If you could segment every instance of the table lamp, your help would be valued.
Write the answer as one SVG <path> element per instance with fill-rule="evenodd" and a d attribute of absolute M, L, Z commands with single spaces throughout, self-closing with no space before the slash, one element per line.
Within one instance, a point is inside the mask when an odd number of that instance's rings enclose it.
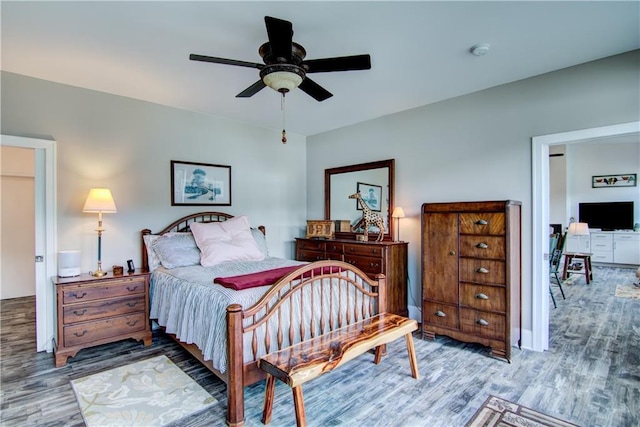
<path fill-rule="evenodd" d="M 392 218 L 396 218 L 397 220 L 397 237 L 396 241 L 399 241 L 399 234 L 400 218 L 404 218 L 406 216 L 402 207 L 395 207 L 392 213 Z"/>
<path fill-rule="evenodd" d="M 589 236 L 589 229 L 587 223 L 578 222 L 574 222 L 569 224 L 568 235 L 574 235 L 578 236 L 578 248 L 577 252 L 581 252 L 581 236 Z"/>
<path fill-rule="evenodd" d="M 101 237 L 104 230 L 102 223 L 102 213 L 115 213 L 117 212 L 115 203 L 110 190 L 105 188 L 93 188 L 90 191 L 83 208 L 83 213 L 98 213 L 98 227 L 96 230 L 98 233 L 98 270 L 90 274 L 100 278 L 108 273 L 102 270 L 101 261 Z"/>

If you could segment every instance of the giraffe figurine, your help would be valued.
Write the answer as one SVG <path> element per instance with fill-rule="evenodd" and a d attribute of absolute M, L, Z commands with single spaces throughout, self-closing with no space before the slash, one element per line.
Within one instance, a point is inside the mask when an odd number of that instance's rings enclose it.
<path fill-rule="evenodd" d="M 362 198 L 361 193 L 357 192 L 349 196 L 350 199 L 357 199 L 357 201 L 361 207 L 363 212 L 362 218 L 359 222 L 364 221 L 364 233 L 365 241 L 368 240 L 368 230 L 370 225 L 378 226 L 379 232 L 378 237 L 376 241 L 382 241 L 385 230 L 384 224 L 384 220 L 382 216 L 372 211 Z"/>

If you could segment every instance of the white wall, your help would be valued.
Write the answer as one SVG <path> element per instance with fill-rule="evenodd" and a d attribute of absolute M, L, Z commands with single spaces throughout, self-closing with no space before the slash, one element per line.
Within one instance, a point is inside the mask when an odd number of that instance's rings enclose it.
<path fill-rule="evenodd" d="M 634 201 L 634 222 L 640 222 L 640 186 L 630 187 L 592 188 L 592 176 L 623 174 L 636 174 L 640 177 L 640 143 L 609 143 L 605 144 L 591 143 L 580 143 L 567 145 L 567 175 L 568 217 L 575 217 L 578 221 L 578 203 L 586 202 Z"/>
<path fill-rule="evenodd" d="M 431 202 L 514 199 L 522 201 L 522 256 L 523 328 L 530 331 L 532 327 L 532 285 L 531 142 L 532 136 L 634 121 L 640 116 L 639 50 L 629 53 L 508 84 L 314 136 L 308 137 L 308 193 L 322 192 L 325 168 L 392 158 L 396 158 L 395 204 L 403 207 L 407 216 L 402 222 L 402 238 L 409 242 L 409 305 L 419 307 L 421 295 L 420 246 L 420 210 L 422 203 Z M 319 218 L 323 211 L 322 200 L 308 198 L 308 217 Z"/>
<path fill-rule="evenodd" d="M 567 177 L 566 166 L 567 162 L 566 149 L 566 145 L 549 146 L 549 154 L 564 154 L 561 156 L 550 156 L 549 161 L 549 224 L 560 224 L 563 230 L 567 227 L 569 215 L 567 213 Z"/>
<path fill-rule="evenodd" d="M 97 255 L 97 215 L 80 212 L 90 187 L 104 186 L 111 189 L 119 212 L 104 216 L 103 264 L 107 270 L 114 264 L 124 264 L 128 258 L 141 265 L 140 230 L 146 227 L 156 231 L 178 217 L 195 212 L 207 210 L 249 215 L 253 225 L 265 225 L 271 255 L 293 258 L 293 239 L 301 235 L 306 225 L 306 149 L 304 136 L 290 134 L 286 146 L 280 142 L 280 133 L 228 120 L 197 114 L 140 101 L 54 83 L 2 71 L 2 134 L 55 139 L 57 143 L 57 178 L 58 250 L 82 250 L 82 271 L 95 270 Z M 170 197 L 170 159 L 228 165 L 232 167 L 232 206 L 172 207 Z"/>

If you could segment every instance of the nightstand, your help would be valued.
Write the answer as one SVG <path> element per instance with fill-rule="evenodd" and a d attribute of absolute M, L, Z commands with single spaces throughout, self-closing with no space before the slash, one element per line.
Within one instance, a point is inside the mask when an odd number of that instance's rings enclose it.
<path fill-rule="evenodd" d="M 102 277 L 97 277 L 87 274 L 69 278 L 53 277 L 57 298 L 57 341 L 55 351 L 55 366 L 60 367 L 65 365 L 69 357 L 75 356 L 77 352 L 85 348 L 130 338 L 141 341 L 146 345 L 152 344 L 152 333 L 148 316 L 149 310 L 149 272 L 138 270 L 114 277 L 111 273 Z"/>

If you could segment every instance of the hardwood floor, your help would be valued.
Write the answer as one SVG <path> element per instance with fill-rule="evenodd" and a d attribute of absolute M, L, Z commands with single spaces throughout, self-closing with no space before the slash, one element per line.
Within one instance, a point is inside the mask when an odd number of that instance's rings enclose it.
<path fill-rule="evenodd" d="M 563 286 L 568 299 L 564 301 L 555 287 L 558 309 L 551 308 L 551 349 L 543 353 L 514 349 L 512 363 L 489 357 L 484 347 L 459 342 L 440 336 L 434 341 L 414 339 L 421 379 L 411 378 L 404 340 L 399 340 L 389 345 L 389 352 L 380 365 L 374 365 L 370 354 L 363 355 L 344 366 L 309 383 L 304 388 L 308 426 L 463 426 L 490 393 L 583 426 L 640 426 L 640 301 L 614 297 L 616 283 L 632 283 L 635 270 L 595 267 L 593 283 L 587 286 L 582 276 L 574 284 Z M 55 369 L 52 354 L 35 352 L 35 301 L 33 297 L 2 300 L 0 322 L 1 406 L 0 425 L 5 426 L 84 426 L 69 380 L 157 355 L 164 354 L 221 402 L 212 409 L 180 421 L 179 426 L 225 426 L 225 386 L 179 346 L 160 332 L 154 332 L 153 345 L 148 347 L 129 340 L 83 350 L 64 367 Z M 277 384 L 271 426 L 289 426 L 295 423 L 291 393 L 287 385 Z M 264 384 L 260 383 L 245 389 L 247 426 L 260 426 Z"/>

